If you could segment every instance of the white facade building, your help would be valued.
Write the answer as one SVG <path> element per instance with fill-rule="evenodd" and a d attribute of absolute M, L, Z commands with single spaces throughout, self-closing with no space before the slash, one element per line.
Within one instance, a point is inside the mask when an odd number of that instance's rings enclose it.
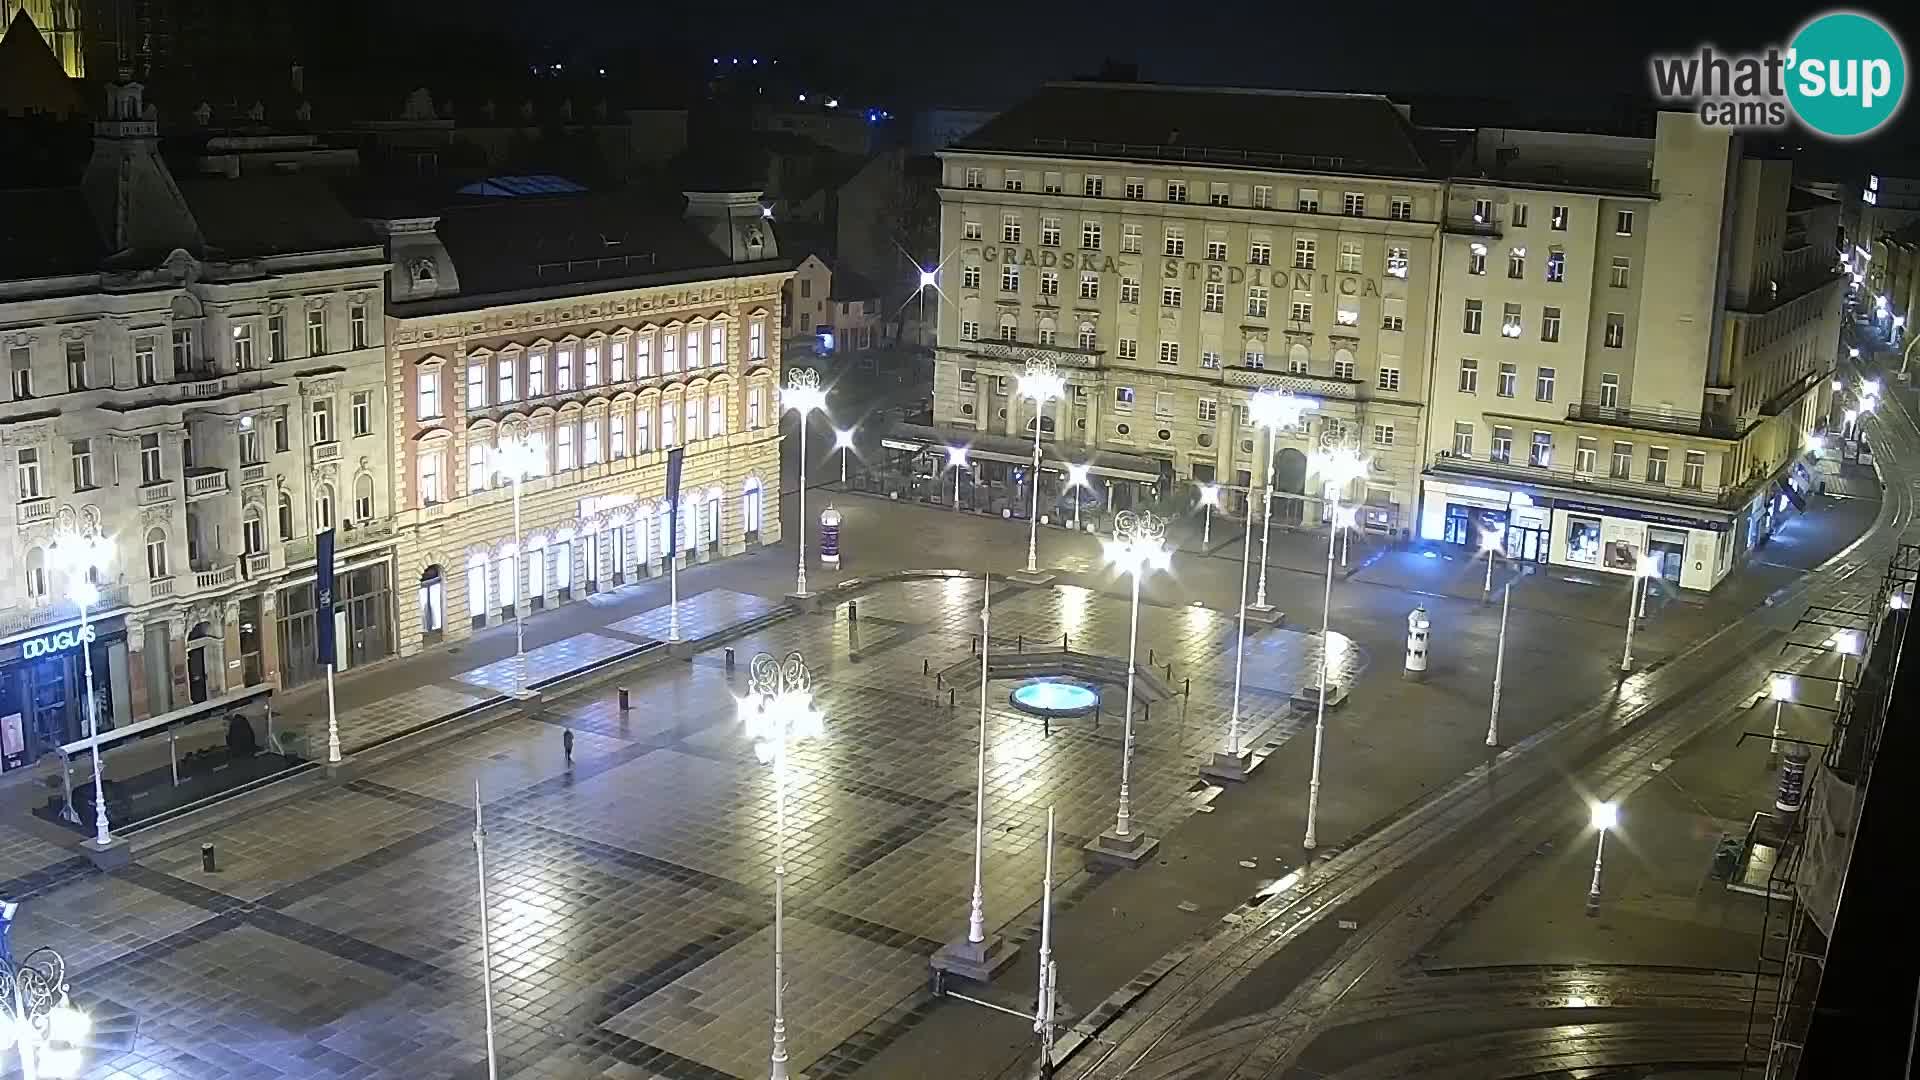
<path fill-rule="evenodd" d="M 157 153 L 155 125 L 143 118 L 139 85 L 115 85 L 80 188 L 9 192 L 4 202 L 26 238 L 0 254 L 0 347 L 9 373 L 0 411 L 0 456 L 6 460 L 11 522 L 0 530 L 0 630 L 0 737 L 10 769 L 85 735 L 83 667 L 70 579 L 57 560 L 61 540 L 94 529 L 111 543 L 112 559 L 97 577 L 101 598 L 90 613 L 95 681 L 103 728 L 214 700 L 245 685 L 283 683 L 281 653 L 311 639 L 311 612 L 303 624 L 282 600 L 312 578 L 313 533 L 337 523 L 369 559 L 390 555 L 387 428 L 370 422 L 386 409 L 382 335 L 385 258 L 375 239 L 316 183 L 294 176 L 176 182 Z M 362 660 L 390 649 L 390 618 L 365 604 L 353 637 Z"/>

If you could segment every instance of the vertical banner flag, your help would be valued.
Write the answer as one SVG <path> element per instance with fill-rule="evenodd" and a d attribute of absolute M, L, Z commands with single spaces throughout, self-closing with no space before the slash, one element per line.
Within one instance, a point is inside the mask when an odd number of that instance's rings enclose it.
<path fill-rule="evenodd" d="M 684 447 L 677 447 L 669 451 L 667 462 L 666 496 L 669 506 L 669 526 L 668 559 L 671 566 L 681 550 L 679 542 L 678 518 L 680 507 L 680 494 Z"/>
<path fill-rule="evenodd" d="M 323 667 L 330 667 L 336 663 L 334 600 L 335 584 L 335 531 L 327 528 L 316 536 L 316 572 L 315 583 L 316 647 L 318 663 Z"/>

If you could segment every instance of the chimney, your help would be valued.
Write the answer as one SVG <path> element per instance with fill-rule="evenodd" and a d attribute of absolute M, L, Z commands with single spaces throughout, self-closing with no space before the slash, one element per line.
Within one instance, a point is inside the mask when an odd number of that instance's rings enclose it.
<path fill-rule="evenodd" d="M 734 262 L 754 262 L 778 257 L 778 245 L 772 228 L 771 213 L 761 202 L 763 192 L 757 190 L 719 192 L 683 191 L 687 201 L 685 215 L 713 245 Z"/>

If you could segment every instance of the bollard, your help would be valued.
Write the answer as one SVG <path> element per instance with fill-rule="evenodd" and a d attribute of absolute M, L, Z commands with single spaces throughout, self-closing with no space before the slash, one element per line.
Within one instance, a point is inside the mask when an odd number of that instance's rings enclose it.
<path fill-rule="evenodd" d="M 1063 632 L 1062 639 L 1062 652 L 1070 652 L 1068 641 L 1068 635 Z"/>
<path fill-rule="evenodd" d="M 1143 717 L 1143 721 L 1150 721 L 1151 717 L 1151 703 L 1142 703 Z"/>
<path fill-rule="evenodd" d="M 1022 634 L 1016 636 L 1016 652 L 1024 652 L 1024 636 Z"/>
<path fill-rule="evenodd" d="M 1171 681 L 1173 673 L 1173 666 L 1171 662 L 1168 663 L 1165 668 L 1167 681 Z"/>
<path fill-rule="evenodd" d="M 1190 697 L 1191 683 L 1190 677 L 1188 677 L 1183 680 L 1183 696 Z"/>
<path fill-rule="evenodd" d="M 857 622 L 858 617 L 857 610 L 857 602 L 853 601 L 849 601 L 848 606 L 848 618 L 850 622 Z"/>
<path fill-rule="evenodd" d="M 201 846 L 201 855 L 203 871 L 211 873 L 216 871 L 216 860 L 214 843 L 204 842 Z"/>
<path fill-rule="evenodd" d="M 923 658 L 923 676 L 930 674 L 930 659 L 926 658 Z"/>
<path fill-rule="evenodd" d="M 974 655 L 978 655 L 980 647 L 979 635 L 970 635 L 970 654 Z"/>
<path fill-rule="evenodd" d="M 735 649 L 729 646 L 724 649 L 724 658 L 725 670 L 730 674 L 735 670 Z"/>
<path fill-rule="evenodd" d="M 1154 651 L 1150 646 L 1149 655 L 1149 667 L 1156 666 Z"/>
<path fill-rule="evenodd" d="M 949 709 L 954 708 L 956 704 L 956 690 L 952 688 L 949 688 Z"/>
<path fill-rule="evenodd" d="M 936 689 L 940 689 L 944 688 L 944 678 L 943 673 L 936 673 Z"/>
<path fill-rule="evenodd" d="M 630 711 L 630 693 L 627 687 L 622 686 L 618 690 L 618 707 L 620 712 L 624 713 Z"/>

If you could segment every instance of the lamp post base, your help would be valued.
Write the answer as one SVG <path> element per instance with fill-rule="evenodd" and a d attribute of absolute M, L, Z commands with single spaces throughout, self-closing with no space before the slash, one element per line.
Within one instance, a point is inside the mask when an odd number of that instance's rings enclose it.
<path fill-rule="evenodd" d="M 103 846 L 91 838 L 82 842 L 80 846 L 94 866 L 102 870 L 115 870 L 131 864 L 131 845 L 125 837 L 115 837 Z"/>
<path fill-rule="evenodd" d="M 1271 628 L 1283 624 L 1285 617 L 1284 612 L 1271 605 L 1249 604 L 1246 608 L 1246 619 L 1249 624 L 1257 624 L 1264 628 Z"/>
<path fill-rule="evenodd" d="M 1252 754 L 1250 750 L 1243 750 L 1237 755 L 1224 752 L 1215 752 L 1208 763 L 1202 765 L 1198 771 L 1204 779 L 1234 782 L 1244 782 L 1248 777 L 1252 763 Z"/>
<path fill-rule="evenodd" d="M 1018 957 L 1020 949 L 1016 946 L 1009 948 L 1001 934 L 989 934 L 983 942 L 970 942 L 964 934 L 959 938 L 949 942 L 933 954 L 929 961 L 931 969 L 947 977 L 960 977 L 976 983 L 987 984 Z"/>
<path fill-rule="evenodd" d="M 1123 838 L 1110 829 L 1083 847 L 1087 869 L 1122 869 L 1141 866 L 1156 853 L 1161 839 L 1134 830 Z"/>
<path fill-rule="evenodd" d="M 1013 572 L 1008 575 L 1011 579 L 1027 585 L 1041 586 L 1049 584 L 1054 581 L 1056 577 L 1054 573 L 1045 570 L 1029 571 L 1022 570 Z"/>

